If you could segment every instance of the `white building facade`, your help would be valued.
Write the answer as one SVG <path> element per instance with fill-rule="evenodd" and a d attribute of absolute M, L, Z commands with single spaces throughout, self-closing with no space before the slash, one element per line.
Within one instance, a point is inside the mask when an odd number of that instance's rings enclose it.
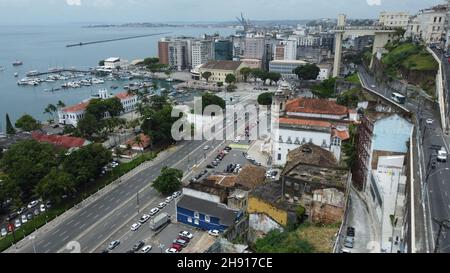
<path fill-rule="evenodd" d="M 198 40 L 192 42 L 191 51 L 192 49 L 192 67 L 194 68 L 206 63 L 214 59 L 214 45 L 213 41 L 207 40 Z"/>
<path fill-rule="evenodd" d="M 405 36 L 413 38 L 415 40 L 420 40 L 428 44 L 432 44 L 439 43 L 445 38 L 446 34 L 446 27 L 447 5 L 439 5 L 428 9 L 422 10 L 416 15 L 411 18 L 406 31 Z"/>
<path fill-rule="evenodd" d="M 384 11 L 386 12 L 381 12 L 379 16 L 379 24 L 383 26 L 389 27 L 400 28 L 406 29 L 408 25 L 410 15 L 406 12 L 388 12 Z"/>

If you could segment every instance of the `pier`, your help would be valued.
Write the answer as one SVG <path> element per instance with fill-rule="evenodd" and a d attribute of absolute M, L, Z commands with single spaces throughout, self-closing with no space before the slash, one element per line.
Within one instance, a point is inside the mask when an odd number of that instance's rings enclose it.
<path fill-rule="evenodd" d="M 127 37 L 119 38 L 104 40 L 95 41 L 89 42 L 81 42 L 79 43 L 66 45 L 66 47 L 71 47 L 89 45 L 94 44 L 111 42 L 116 41 L 124 40 L 135 39 L 139 38 L 148 37 L 166 34 L 168 34 L 171 32 L 166 32 L 162 33 L 159 33 L 143 35 Z"/>
<path fill-rule="evenodd" d="M 89 70 L 69 69 L 57 69 L 59 70 L 55 70 L 43 72 L 30 72 L 26 74 L 29 77 L 35 77 L 44 75 L 55 74 L 64 72 L 77 73 L 90 73 L 93 71 Z"/>

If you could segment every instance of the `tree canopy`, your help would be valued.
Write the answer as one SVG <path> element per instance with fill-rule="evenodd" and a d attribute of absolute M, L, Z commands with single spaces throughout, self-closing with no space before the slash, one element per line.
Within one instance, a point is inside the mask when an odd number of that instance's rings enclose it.
<path fill-rule="evenodd" d="M 40 129 L 41 127 L 41 125 L 30 115 L 26 114 L 24 115 L 16 121 L 15 125 L 16 127 L 28 132 Z"/>
<path fill-rule="evenodd" d="M 208 71 L 204 71 L 206 72 L 203 72 L 201 76 L 208 82 L 209 82 L 209 79 L 212 75 L 212 73 Z"/>
<path fill-rule="evenodd" d="M 202 112 L 207 106 L 212 105 L 217 105 L 221 107 L 223 109 L 225 109 L 226 106 L 226 102 L 221 98 L 213 94 L 209 93 L 204 93 L 202 96 Z"/>
<path fill-rule="evenodd" d="M 266 92 L 259 95 L 257 100 L 259 105 L 264 105 L 268 106 L 272 104 L 273 95 L 274 94 L 270 92 Z"/>
<path fill-rule="evenodd" d="M 52 168 L 50 172 L 38 183 L 35 189 L 35 194 L 40 197 L 44 200 L 48 200 L 53 202 L 57 204 L 61 203 L 63 195 L 72 193 L 76 191 L 74 179 L 71 175 L 64 171 L 59 170 L 56 168 Z"/>
<path fill-rule="evenodd" d="M 225 80 L 226 83 L 228 84 L 232 84 L 236 83 L 237 80 L 235 75 L 233 74 L 227 74 Z"/>
<path fill-rule="evenodd" d="M 159 192 L 165 195 L 171 194 L 172 193 L 181 189 L 182 185 L 182 184 L 181 180 L 183 176 L 183 172 L 181 170 L 170 168 L 164 167 L 161 171 L 161 173 L 159 177 L 154 181 L 152 186 Z"/>
<path fill-rule="evenodd" d="M 312 93 L 316 96 L 320 98 L 330 98 L 334 96 L 335 96 L 335 88 L 336 78 L 331 78 L 323 81 L 319 84 L 313 87 L 312 89 Z"/>
<path fill-rule="evenodd" d="M 257 240 L 254 247 L 257 253 L 314 253 L 314 248 L 309 242 L 304 239 L 299 237 L 298 233 L 294 231 L 292 232 L 281 232 L 277 230 L 273 230 L 268 233 L 265 237 Z"/>
<path fill-rule="evenodd" d="M 300 80 L 316 80 L 320 72 L 320 68 L 315 64 L 305 64 L 300 66 L 299 66 L 293 70 L 293 73 L 297 75 Z"/>

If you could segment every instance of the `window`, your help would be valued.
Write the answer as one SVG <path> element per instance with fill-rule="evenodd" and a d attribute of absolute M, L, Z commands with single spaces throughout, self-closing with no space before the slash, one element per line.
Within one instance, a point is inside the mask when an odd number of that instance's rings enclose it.
<path fill-rule="evenodd" d="M 209 223 L 210 223 L 210 216 L 209 215 L 205 215 L 205 221 Z"/>
<path fill-rule="evenodd" d="M 279 136 L 279 142 L 282 143 L 283 143 L 283 139 L 282 136 Z"/>
<path fill-rule="evenodd" d="M 278 156 L 278 160 L 281 160 L 281 154 L 279 152 Z"/>
<path fill-rule="evenodd" d="M 188 222 L 191 223 L 192 223 L 192 218 L 190 217 L 188 217 Z"/>
<path fill-rule="evenodd" d="M 194 223 L 195 225 L 199 225 L 199 220 L 197 219 L 195 219 Z"/>
<path fill-rule="evenodd" d="M 199 212 L 194 212 L 194 218 L 199 219 Z"/>

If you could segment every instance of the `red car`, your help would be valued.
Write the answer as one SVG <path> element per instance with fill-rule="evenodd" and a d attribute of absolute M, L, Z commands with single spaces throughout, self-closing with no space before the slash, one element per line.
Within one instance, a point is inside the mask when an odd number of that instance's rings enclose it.
<path fill-rule="evenodd" d="M 179 253 L 182 249 L 182 246 L 178 244 L 173 243 L 171 247 L 172 248 L 176 249 Z"/>

